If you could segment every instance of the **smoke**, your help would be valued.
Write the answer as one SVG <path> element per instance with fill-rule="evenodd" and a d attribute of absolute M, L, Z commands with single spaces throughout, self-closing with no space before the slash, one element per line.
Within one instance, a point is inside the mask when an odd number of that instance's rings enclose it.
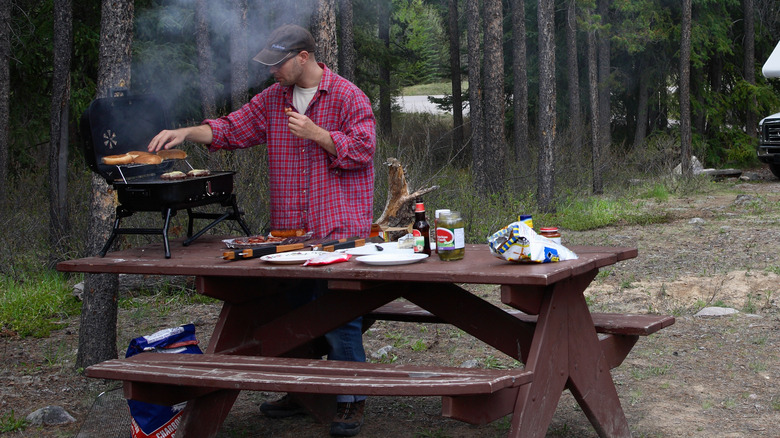
<path fill-rule="evenodd" d="M 194 120 L 199 121 L 201 117 L 198 57 L 196 42 L 197 23 L 196 16 L 196 0 L 169 0 L 160 3 L 149 9 L 136 11 L 132 82 L 134 93 L 148 93 L 156 95 L 166 106 L 170 117 L 179 123 Z M 246 0 L 248 8 L 245 22 L 246 53 L 236 55 L 236 60 L 231 59 L 231 39 L 240 37 L 242 26 L 241 16 L 238 12 L 238 4 L 243 0 L 207 0 L 205 17 L 208 25 L 211 48 L 211 64 L 215 81 L 215 88 L 219 108 L 229 107 L 230 93 L 231 62 L 238 60 L 248 64 L 250 93 L 257 93 L 269 81 L 270 73 L 269 68 L 251 60 L 265 45 L 269 34 L 279 26 L 290 23 L 309 28 L 311 16 L 316 6 L 316 0 Z"/>

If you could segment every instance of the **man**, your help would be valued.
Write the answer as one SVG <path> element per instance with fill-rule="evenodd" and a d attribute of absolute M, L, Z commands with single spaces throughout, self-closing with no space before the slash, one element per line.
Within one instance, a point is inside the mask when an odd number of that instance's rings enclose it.
<path fill-rule="evenodd" d="M 272 229 L 305 229 L 314 233 L 314 238 L 344 238 L 369 235 L 373 211 L 374 154 L 376 142 L 375 121 L 369 100 L 355 85 L 332 72 L 323 64 L 317 63 L 314 56 L 315 42 L 309 31 L 294 25 L 285 25 L 272 32 L 266 47 L 252 59 L 269 67 L 277 82 L 254 97 L 244 107 L 222 118 L 204 121 L 202 125 L 160 132 L 148 145 L 149 152 L 175 147 L 185 141 L 207 144 L 210 150 L 245 148 L 266 143 L 269 156 L 271 223 Z M 332 360 L 366 361 L 362 341 L 361 319 L 357 319 L 325 335 L 329 345 L 328 358 Z M 358 434 L 363 422 L 364 396 L 337 396 L 337 414 L 331 426 L 331 435 L 352 436 Z M 292 398 L 286 396 L 277 401 L 264 403 L 260 410 L 268 416 L 281 417 L 302 413 L 301 409 Z M 309 300 L 326 291 L 324 284 L 311 282 L 305 288 L 303 300 Z"/>

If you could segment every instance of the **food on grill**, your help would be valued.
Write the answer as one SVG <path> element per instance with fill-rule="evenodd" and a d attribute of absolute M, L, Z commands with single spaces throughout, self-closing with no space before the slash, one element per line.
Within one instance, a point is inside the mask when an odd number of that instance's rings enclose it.
<path fill-rule="evenodd" d="M 205 169 L 193 169 L 187 172 L 187 177 L 199 177 L 208 176 L 212 173 L 209 170 Z"/>
<path fill-rule="evenodd" d="M 133 158 L 132 162 L 136 164 L 149 164 L 154 165 L 162 163 L 162 158 L 156 155 L 148 154 L 150 155 L 138 155 Z M 132 153 L 128 154 L 132 156 Z"/>
<path fill-rule="evenodd" d="M 175 159 L 184 159 L 188 157 L 185 151 L 176 149 L 164 149 L 157 152 L 156 154 L 164 160 Z"/>
<path fill-rule="evenodd" d="M 130 154 L 121 154 L 119 155 L 110 155 L 102 157 L 102 163 L 109 165 L 120 165 L 129 164 L 132 162 L 133 158 Z"/>
<path fill-rule="evenodd" d="M 292 229 L 290 230 L 273 230 L 270 232 L 270 236 L 286 238 L 291 237 L 303 236 L 306 232 L 302 229 Z"/>
<path fill-rule="evenodd" d="M 186 174 L 180 171 L 174 171 L 170 172 L 164 173 L 160 176 L 161 179 L 166 180 L 179 180 L 184 179 L 186 178 Z"/>

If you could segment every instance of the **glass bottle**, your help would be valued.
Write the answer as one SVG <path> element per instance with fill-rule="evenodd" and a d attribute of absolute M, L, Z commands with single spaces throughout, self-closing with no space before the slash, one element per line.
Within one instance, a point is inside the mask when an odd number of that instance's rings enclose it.
<path fill-rule="evenodd" d="M 427 255 L 431 255 L 430 236 L 430 226 L 426 219 L 424 203 L 421 198 L 417 198 L 415 202 L 415 221 L 412 228 L 412 233 L 415 238 L 414 253 L 423 253 Z"/>

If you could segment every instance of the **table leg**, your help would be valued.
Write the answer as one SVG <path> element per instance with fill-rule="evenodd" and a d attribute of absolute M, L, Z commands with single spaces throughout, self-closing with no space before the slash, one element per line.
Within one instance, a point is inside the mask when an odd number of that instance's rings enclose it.
<path fill-rule="evenodd" d="M 210 438 L 216 437 L 221 426 L 231 409 L 240 392 L 237 390 L 220 390 L 189 401 L 182 414 L 182 419 L 177 429 L 175 436 L 177 438 L 185 437 Z"/>
<path fill-rule="evenodd" d="M 564 388 L 568 386 L 599 435 L 603 437 L 627 437 L 631 435 L 610 372 L 609 363 L 600 343 L 584 298 L 583 292 L 596 274 L 596 270 L 589 273 L 555 284 L 543 300 L 526 368 L 534 372 L 533 383 L 522 388 L 515 409 L 509 437 L 544 437 Z"/>

